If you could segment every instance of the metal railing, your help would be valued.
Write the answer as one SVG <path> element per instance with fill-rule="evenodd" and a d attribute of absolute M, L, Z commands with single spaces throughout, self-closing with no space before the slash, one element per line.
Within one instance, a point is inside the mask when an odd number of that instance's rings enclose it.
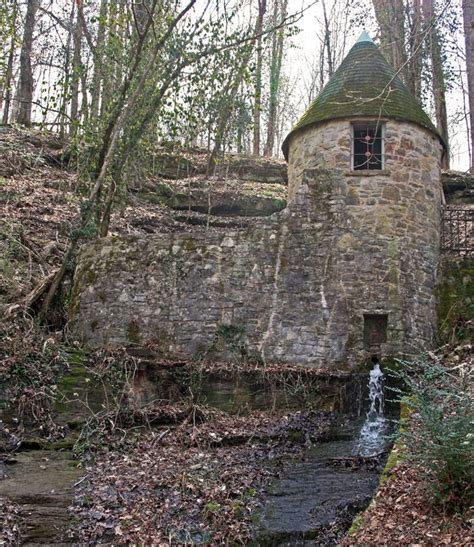
<path fill-rule="evenodd" d="M 443 209 L 442 214 L 441 249 L 443 252 L 459 254 L 469 256 L 474 254 L 474 208 L 459 208 L 450 206 Z"/>

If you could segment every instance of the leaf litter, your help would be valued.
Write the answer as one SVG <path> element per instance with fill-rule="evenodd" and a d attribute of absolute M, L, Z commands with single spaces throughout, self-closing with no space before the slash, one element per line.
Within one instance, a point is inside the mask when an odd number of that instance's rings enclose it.
<path fill-rule="evenodd" d="M 196 409 L 192 410 L 184 422 L 172 429 L 149 431 L 136 438 L 122 439 L 117 446 L 109 446 L 97 454 L 94 465 L 87 470 L 87 477 L 77 495 L 74 511 L 79 523 L 77 530 L 81 542 L 137 543 L 142 544 L 224 543 L 245 544 L 250 541 L 265 487 L 280 474 L 291 458 L 301 458 L 306 447 L 326 431 L 331 421 L 331 414 L 322 412 L 294 412 L 281 416 L 265 412 L 254 412 L 246 416 L 232 416 L 219 411 L 200 408 L 200 421 L 195 421 Z"/>

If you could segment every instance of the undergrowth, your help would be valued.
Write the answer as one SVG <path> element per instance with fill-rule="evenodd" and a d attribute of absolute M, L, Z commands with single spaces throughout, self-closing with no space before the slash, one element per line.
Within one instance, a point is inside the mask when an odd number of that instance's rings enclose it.
<path fill-rule="evenodd" d="M 2 343 L 0 350 L 0 378 L 3 394 L 13 410 L 19 423 L 28 422 L 32 423 L 47 437 L 53 438 L 60 434 L 53 418 L 53 407 L 57 397 L 57 380 L 67 367 L 67 352 L 65 346 L 52 335 L 48 337 L 37 321 L 25 314 L 22 316 L 18 315 L 13 321 L 0 321 L 0 336 Z"/>
<path fill-rule="evenodd" d="M 411 423 L 400 430 L 401 441 L 406 446 L 405 457 L 423 470 L 425 481 L 432 491 L 434 504 L 447 513 L 463 512 L 469 508 L 473 501 L 472 481 L 474 474 L 474 436 L 472 427 L 474 423 L 474 406 L 472 395 L 473 363 L 469 355 L 463 360 L 448 362 L 442 355 L 430 353 L 421 357 L 414 362 L 400 362 L 401 367 L 395 374 L 405 382 L 406 392 L 399 391 L 401 402 L 411 411 Z"/>

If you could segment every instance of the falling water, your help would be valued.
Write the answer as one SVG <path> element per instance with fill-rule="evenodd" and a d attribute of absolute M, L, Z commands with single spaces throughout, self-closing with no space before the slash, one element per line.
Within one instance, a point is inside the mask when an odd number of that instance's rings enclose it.
<path fill-rule="evenodd" d="M 381 370 L 378 362 L 375 362 L 369 378 L 369 393 L 370 407 L 368 411 L 356 445 L 356 454 L 364 456 L 368 456 L 378 453 L 385 443 L 385 435 L 388 425 L 387 420 L 384 416 L 384 376 Z"/>

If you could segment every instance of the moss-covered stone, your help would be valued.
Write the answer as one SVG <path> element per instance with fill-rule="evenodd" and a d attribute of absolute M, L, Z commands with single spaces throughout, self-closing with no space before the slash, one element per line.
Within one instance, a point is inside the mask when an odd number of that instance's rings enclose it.
<path fill-rule="evenodd" d="M 127 332 L 127 339 L 129 343 L 138 345 L 141 341 L 140 327 L 136 321 L 130 321 L 128 325 Z"/>
<path fill-rule="evenodd" d="M 410 93 L 393 68 L 386 61 L 376 45 L 370 41 L 363 41 L 355 44 L 320 94 L 309 107 L 286 138 L 282 147 L 284 155 L 288 160 L 289 142 L 294 134 L 304 128 L 315 124 L 334 119 L 361 116 L 379 118 L 391 118 L 413 122 L 430 130 L 441 139 L 437 130 L 415 97 Z"/>
<path fill-rule="evenodd" d="M 441 270 L 442 270 L 441 281 L 437 288 L 437 298 L 438 330 L 441 342 L 448 342 L 454 337 L 463 339 L 471 335 L 467 322 L 474 317 L 474 259 L 465 257 L 465 258 L 444 257 Z"/>

